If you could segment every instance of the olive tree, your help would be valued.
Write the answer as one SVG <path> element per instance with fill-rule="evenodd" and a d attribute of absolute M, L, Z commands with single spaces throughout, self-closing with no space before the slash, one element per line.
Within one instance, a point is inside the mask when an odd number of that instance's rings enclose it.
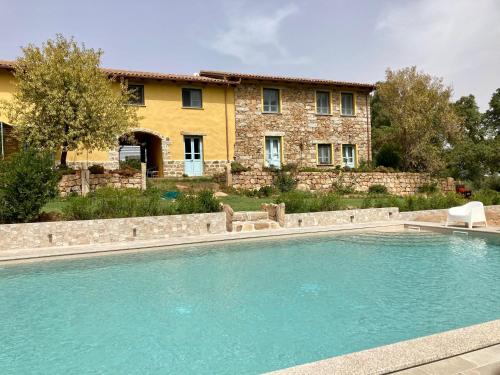
<path fill-rule="evenodd" d="M 67 152 L 81 148 L 103 150 L 109 149 L 116 144 L 118 136 L 124 133 L 137 122 L 136 109 L 127 104 L 131 94 L 127 92 L 126 82 L 116 82 L 114 78 L 108 76 L 100 67 L 102 51 L 87 48 L 76 43 L 73 38 L 68 39 L 58 34 L 55 40 L 48 40 L 39 47 L 31 44 L 21 49 L 23 53 L 15 62 L 14 72 L 16 89 L 11 100 L 1 103 L 8 118 L 14 125 L 20 141 L 38 149 L 61 152 L 60 161 L 61 165 L 66 165 Z"/>

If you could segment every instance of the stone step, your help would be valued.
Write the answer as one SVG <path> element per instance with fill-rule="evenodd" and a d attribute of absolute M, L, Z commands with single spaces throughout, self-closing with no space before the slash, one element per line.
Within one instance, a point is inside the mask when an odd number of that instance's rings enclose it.
<path fill-rule="evenodd" d="M 280 229 L 280 224 L 275 221 L 268 219 L 264 219 L 260 220 L 238 221 L 233 221 L 232 226 L 232 232 L 248 232 L 252 231 L 259 230 Z"/>
<path fill-rule="evenodd" d="M 233 221 L 250 221 L 265 220 L 269 219 L 268 213 L 264 211 L 238 211 L 233 213 Z"/>

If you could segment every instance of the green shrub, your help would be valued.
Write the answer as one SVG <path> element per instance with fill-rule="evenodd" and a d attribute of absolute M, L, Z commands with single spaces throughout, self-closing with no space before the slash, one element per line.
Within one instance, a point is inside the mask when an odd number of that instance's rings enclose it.
<path fill-rule="evenodd" d="M 439 189 L 437 182 L 433 182 L 429 183 L 425 183 L 421 186 L 418 188 L 418 192 L 421 193 L 427 193 L 431 194 L 436 193 L 440 190 Z"/>
<path fill-rule="evenodd" d="M 462 197 L 454 193 L 443 194 L 437 193 L 429 196 L 421 195 L 412 195 L 403 197 L 389 196 L 382 197 L 378 196 L 369 195 L 362 201 L 362 208 L 398 207 L 401 212 L 410 211 L 415 211 L 433 209 L 443 209 L 464 204 L 467 201 Z"/>
<path fill-rule="evenodd" d="M 484 186 L 486 189 L 490 189 L 496 191 L 496 192 L 500 192 L 500 175 L 493 175 L 495 176 L 490 176 L 486 178 L 484 182 Z"/>
<path fill-rule="evenodd" d="M 231 161 L 231 171 L 232 173 L 236 173 L 245 172 L 250 170 L 250 168 L 243 166 L 241 163 L 233 161 L 232 163 Z"/>
<path fill-rule="evenodd" d="M 61 175 L 53 168 L 53 161 L 49 153 L 39 152 L 32 149 L 27 149 L 19 152 L 7 160 L 0 163 L 0 222 L 12 223 L 21 222 L 28 222 L 36 220 L 39 216 L 42 208 L 48 201 L 56 196 L 58 192 L 57 185 Z"/>
<path fill-rule="evenodd" d="M 376 184 L 369 186 L 368 192 L 374 194 L 387 194 L 387 187 L 383 185 L 379 184 Z"/>
<path fill-rule="evenodd" d="M 91 165 L 88 169 L 91 175 L 92 174 L 104 174 L 104 167 L 101 165 L 93 164 L 95 165 Z"/>
<path fill-rule="evenodd" d="M 389 168 L 399 169 L 402 163 L 402 158 L 399 150 L 393 145 L 389 143 L 385 143 L 387 144 L 382 145 L 380 149 L 376 154 L 375 161 L 378 166 L 391 167 Z"/>
<path fill-rule="evenodd" d="M 132 158 L 124 161 L 120 161 L 119 164 L 119 168 L 122 169 L 131 169 L 139 171 L 141 170 L 141 161 L 140 159 Z"/>
<path fill-rule="evenodd" d="M 270 197 L 274 194 L 275 194 L 276 189 L 274 187 L 270 186 L 262 186 L 258 191 L 258 196 L 261 197 Z"/>
<path fill-rule="evenodd" d="M 85 197 L 78 196 L 68 198 L 63 210 L 64 217 L 69 220 L 81 220 L 136 217 L 213 212 L 220 211 L 220 204 L 211 191 L 202 191 L 194 195 L 180 195 L 178 199 L 174 201 L 170 201 L 161 199 L 161 191 L 153 188 L 144 192 L 137 189 L 125 189 L 103 188 Z"/>
<path fill-rule="evenodd" d="M 500 204 L 500 192 L 490 189 L 480 189 L 482 190 L 474 191 L 472 197 L 473 200 L 482 202 L 485 205 L 496 205 Z"/>
<path fill-rule="evenodd" d="M 339 195 L 334 193 L 320 194 L 315 195 L 308 192 L 298 191 L 292 191 L 281 194 L 276 200 L 276 203 L 284 203 L 286 208 L 286 212 L 291 213 L 314 212 L 339 210 L 345 208 Z"/>
<path fill-rule="evenodd" d="M 204 213 L 211 212 L 217 212 L 221 210 L 220 202 L 213 196 L 213 192 L 208 190 L 203 190 L 194 195 L 189 194 L 189 195 L 182 194 L 176 201 L 177 209 L 178 214 Z"/>
<path fill-rule="evenodd" d="M 284 192 L 288 192 L 292 191 L 296 188 L 297 184 L 297 182 L 292 173 L 286 171 L 280 170 L 276 170 L 275 173 L 274 185 L 279 191 Z"/>

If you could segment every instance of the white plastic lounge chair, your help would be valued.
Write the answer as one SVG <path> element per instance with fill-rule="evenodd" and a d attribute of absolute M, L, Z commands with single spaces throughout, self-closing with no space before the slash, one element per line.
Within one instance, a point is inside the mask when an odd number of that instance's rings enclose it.
<path fill-rule="evenodd" d="M 483 203 L 478 201 L 473 201 L 461 206 L 453 207 L 448 210 L 448 214 L 446 224 L 447 227 L 450 222 L 463 222 L 467 224 L 470 229 L 474 223 L 484 223 L 485 227 L 487 225 Z"/>

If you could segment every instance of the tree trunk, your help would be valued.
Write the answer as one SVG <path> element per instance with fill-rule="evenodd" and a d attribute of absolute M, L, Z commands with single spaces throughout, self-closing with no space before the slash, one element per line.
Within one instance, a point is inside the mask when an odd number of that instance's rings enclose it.
<path fill-rule="evenodd" d="M 61 154 L 60 160 L 60 164 L 62 167 L 66 167 L 67 165 L 67 153 L 68 153 L 67 149 L 67 145 L 63 145 L 63 148 Z"/>

